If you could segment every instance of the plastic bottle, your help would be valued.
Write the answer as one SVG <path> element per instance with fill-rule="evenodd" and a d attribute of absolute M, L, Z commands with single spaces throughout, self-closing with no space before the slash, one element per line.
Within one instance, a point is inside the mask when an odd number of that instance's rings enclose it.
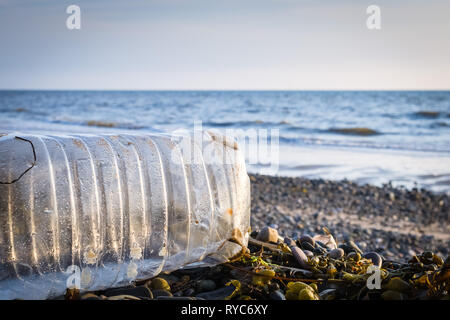
<path fill-rule="evenodd" d="M 187 135 L 140 134 L 98 135 L 34 135 L 17 133 L 0 136 L 0 299 L 45 299 L 63 295 L 67 288 L 78 288 L 81 292 L 121 286 L 136 280 L 150 278 L 163 271 L 170 271 L 186 266 L 220 263 L 238 254 L 247 245 L 250 219 L 250 186 L 244 160 L 235 142 L 214 133 L 205 131 Z"/>

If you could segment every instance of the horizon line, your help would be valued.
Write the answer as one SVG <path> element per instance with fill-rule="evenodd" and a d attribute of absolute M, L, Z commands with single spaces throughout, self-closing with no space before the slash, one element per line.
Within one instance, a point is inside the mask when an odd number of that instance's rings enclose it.
<path fill-rule="evenodd" d="M 244 92 L 255 91 L 299 91 L 369 91 L 373 92 L 380 91 L 450 91 L 450 86 L 449 88 L 417 89 L 410 88 L 404 89 L 406 88 L 401 89 L 397 88 L 392 89 L 341 89 L 337 88 L 311 89 L 250 89 L 252 88 L 244 89 L 197 89 L 193 88 L 183 89 L 179 89 L 175 88 L 171 89 L 159 89 L 155 88 L 151 89 L 122 89 L 116 88 L 110 89 L 88 88 L 65 88 L 61 89 L 35 88 L 0 88 L 0 91 L 136 91 L 134 92 L 143 91 L 165 91 L 169 92 L 182 91 L 203 91 L 207 92 L 220 91 L 240 91 Z"/>

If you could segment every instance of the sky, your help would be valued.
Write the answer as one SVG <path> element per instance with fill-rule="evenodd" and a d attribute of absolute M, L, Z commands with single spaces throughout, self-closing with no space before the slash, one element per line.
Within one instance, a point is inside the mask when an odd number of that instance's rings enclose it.
<path fill-rule="evenodd" d="M 104 1 L 96 0 L 77 1 L 54 0 L 0 0 L 0 89 L 82 89 L 131 90 L 433 90 L 450 90 L 450 0 L 399 0 L 395 1 L 331 0 L 314 1 L 292 0 L 140 0 L 129 1 L 115 0 Z M 69 30 L 66 26 L 66 8 L 73 3 L 81 8 L 81 30 Z M 381 8 L 381 30 L 369 30 L 366 25 L 367 16 L 366 9 L 371 4 Z"/>

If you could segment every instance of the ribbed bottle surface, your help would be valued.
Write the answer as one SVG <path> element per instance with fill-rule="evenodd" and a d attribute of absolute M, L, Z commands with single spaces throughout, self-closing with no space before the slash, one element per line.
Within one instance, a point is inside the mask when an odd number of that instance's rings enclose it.
<path fill-rule="evenodd" d="M 68 286 L 74 285 L 84 291 L 121 286 L 136 280 L 152 277 L 162 271 L 170 271 L 213 256 L 227 258 L 239 251 L 240 247 L 226 240 L 237 237 L 245 246 L 248 238 L 250 207 L 250 188 L 244 160 L 235 143 L 231 143 L 221 136 L 207 132 L 198 132 L 192 135 L 167 136 L 162 134 L 78 135 L 47 135 L 11 134 L 0 137 L 0 241 L 0 299 L 42 299 L 63 294 Z"/>

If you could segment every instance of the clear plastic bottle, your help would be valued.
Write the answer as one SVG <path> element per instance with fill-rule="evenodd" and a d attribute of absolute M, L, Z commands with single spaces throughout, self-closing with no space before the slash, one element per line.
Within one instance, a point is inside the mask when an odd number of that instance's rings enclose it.
<path fill-rule="evenodd" d="M 247 244 L 250 218 L 250 186 L 244 160 L 235 142 L 215 133 L 205 131 L 181 135 L 144 134 L 94 135 L 51 135 L 11 134 L 0 136 L 0 299 L 44 299 L 62 295 L 68 287 L 79 287 L 82 292 L 126 285 L 132 281 L 152 277 L 163 271 L 170 271 L 189 265 L 208 264 L 222 262 L 239 253 Z"/>

